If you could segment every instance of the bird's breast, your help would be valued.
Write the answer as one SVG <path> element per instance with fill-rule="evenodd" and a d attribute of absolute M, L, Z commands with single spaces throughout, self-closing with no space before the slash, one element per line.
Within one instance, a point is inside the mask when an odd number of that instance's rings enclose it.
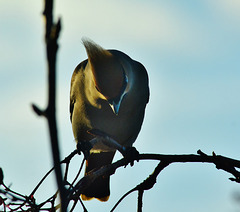
<path fill-rule="evenodd" d="M 86 101 L 82 104 L 78 111 L 73 111 L 77 113 L 73 117 L 79 117 L 75 122 L 75 126 L 77 126 L 74 131 L 75 136 L 80 138 L 84 138 L 87 140 L 94 138 L 88 134 L 86 130 L 94 129 L 98 129 L 108 134 L 119 143 L 126 146 L 131 146 L 138 134 L 140 130 L 144 114 L 144 110 L 142 111 L 137 111 L 140 109 L 132 108 L 127 106 L 126 102 L 121 105 L 118 116 L 115 114 L 106 100 L 100 99 L 93 104 L 90 104 L 90 102 L 86 103 Z M 96 146 L 95 149 L 108 150 L 108 148 L 101 146 Z"/>

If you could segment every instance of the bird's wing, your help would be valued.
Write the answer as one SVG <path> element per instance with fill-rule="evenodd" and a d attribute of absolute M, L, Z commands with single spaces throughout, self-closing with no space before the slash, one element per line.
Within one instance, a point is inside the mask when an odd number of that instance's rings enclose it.
<path fill-rule="evenodd" d="M 76 101 L 76 97 L 74 93 L 75 92 L 72 92 L 74 82 L 75 82 L 76 77 L 78 73 L 84 70 L 88 61 L 89 60 L 85 60 L 79 64 L 75 69 L 73 73 L 71 81 L 70 94 L 70 108 L 69 106 L 70 112 L 70 120 L 72 123 L 72 118 L 74 107 L 74 105 Z"/>

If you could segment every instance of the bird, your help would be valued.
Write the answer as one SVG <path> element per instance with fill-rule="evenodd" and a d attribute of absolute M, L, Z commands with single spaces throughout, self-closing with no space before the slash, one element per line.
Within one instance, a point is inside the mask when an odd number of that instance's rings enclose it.
<path fill-rule="evenodd" d="M 117 143 L 127 148 L 132 146 L 140 131 L 143 122 L 146 106 L 149 100 L 149 81 L 147 72 L 144 66 L 139 62 L 132 59 L 126 54 L 118 50 L 112 49 L 107 50 L 88 38 L 83 38 L 82 42 L 85 48 L 87 55 L 87 59 L 81 62 L 75 69 L 72 75 L 70 93 L 70 117 L 74 138 L 78 144 L 88 147 L 90 141 L 95 137 L 90 130 L 99 130 L 117 141 Z M 87 175 L 90 171 L 112 163 L 116 150 L 100 142 L 94 145 L 91 149 L 86 148 L 85 154 L 86 158 L 86 162 L 85 175 Z M 90 200 L 94 198 L 104 202 L 108 200 L 110 195 L 110 184 L 109 186 L 110 177 L 98 177 L 89 187 L 82 192 L 81 196 L 82 200 Z"/>

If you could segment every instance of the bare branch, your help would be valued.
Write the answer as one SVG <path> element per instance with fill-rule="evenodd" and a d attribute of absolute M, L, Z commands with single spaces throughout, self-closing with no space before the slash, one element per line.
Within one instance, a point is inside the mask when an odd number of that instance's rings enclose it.
<path fill-rule="evenodd" d="M 143 200 L 143 196 L 144 190 L 139 190 L 138 193 L 138 203 L 137 212 L 142 212 Z"/>
<path fill-rule="evenodd" d="M 132 189 L 123 195 L 114 206 L 111 210 L 110 212 L 113 212 L 116 208 L 122 201 L 123 199 L 133 192 L 136 191 L 136 187 Z"/>
<path fill-rule="evenodd" d="M 240 172 L 236 170 L 240 167 L 240 161 L 236 160 L 213 153 L 212 155 L 208 155 L 199 150 L 198 154 L 182 155 L 174 155 L 152 154 L 140 154 L 138 158 L 140 160 L 155 160 L 160 161 L 152 173 L 145 180 L 123 195 L 115 205 L 111 211 L 114 211 L 119 204 L 120 204 L 122 200 L 133 192 L 138 190 L 138 211 L 142 211 L 143 199 L 143 195 L 144 191 L 151 189 L 156 183 L 158 175 L 168 166 L 173 163 L 187 163 L 191 162 L 196 163 L 208 163 L 215 164 L 217 169 L 221 169 L 233 175 L 234 177 L 229 179 L 238 183 L 240 178 Z M 29 208 L 38 210 L 40 209 L 49 210 L 47 211 L 55 210 L 61 206 L 56 205 L 56 201 L 57 193 L 56 193 L 45 201 L 37 205 L 34 196 L 34 194 L 39 187 L 49 174 L 55 167 L 47 173 L 29 196 L 26 196 L 13 191 L 4 185 L 2 181 L 2 186 L 4 186 L 5 190 L 0 189 L 0 193 L 4 195 L 6 198 L 1 198 L 2 203 L 5 208 L 13 208 L 8 211 L 15 211 L 22 210 L 25 208 Z M 79 200 L 82 205 L 84 211 L 87 211 L 86 207 L 85 207 L 80 199 L 80 195 L 94 180 L 100 176 L 109 176 L 115 173 L 116 169 L 121 167 L 125 167 L 128 163 L 132 163 L 126 158 L 122 158 L 124 159 L 119 160 L 112 164 L 105 166 L 101 167 L 100 169 L 91 171 L 87 176 L 85 176 L 78 181 L 74 187 L 74 185 L 82 169 L 84 160 L 81 164 L 80 168 L 74 179 L 72 183 L 68 183 L 69 187 L 66 202 L 74 201 L 74 203 L 71 209 L 73 211 Z M 61 163 L 66 163 L 66 167 L 70 164 L 71 159 L 78 153 L 78 150 L 75 150 L 67 156 Z M 47 204 L 51 204 L 51 208 L 42 208 Z"/>
<path fill-rule="evenodd" d="M 60 193 L 61 205 L 61 209 L 63 212 L 66 211 L 67 206 L 66 199 L 66 190 L 64 186 L 62 172 L 60 164 L 60 154 L 59 150 L 57 130 L 56 115 L 56 111 L 55 107 L 56 103 L 56 56 L 58 48 L 57 42 L 61 28 L 61 23 L 60 18 L 56 24 L 53 21 L 53 0 L 45 0 L 45 5 L 43 14 L 46 22 L 45 33 L 46 52 L 47 56 L 48 74 L 48 107 L 44 110 L 39 109 L 36 105 L 32 105 L 34 111 L 39 115 L 44 115 L 48 122 L 49 132 L 50 136 L 52 153 L 57 183 Z"/>
<path fill-rule="evenodd" d="M 114 206 L 111 211 L 112 212 L 113 212 L 118 205 L 119 205 L 122 200 L 130 194 L 135 191 L 138 191 L 138 212 L 142 211 L 142 205 L 143 194 L 145 190 L 148 190 L 152 188 L 156 182 L 156 179 L 158 175 L 165 167 L 169 165 L 169 163 L 164 162 L 160 162 L 157 166 L 154 171 L 148 178 L 138 185 L 132 189 L 122 196 L 119 200 Z"/>
<path fill-rule="evenodd" d="M 124 195 L 114 207 L 112 210 L 113 211 L 116 207 L 125 197 L 131 193 L 136 190 L 141 191 L 147 190 L 152 188 L 156 182 L 156 179 L 160 172 L 168 166 L 173 163 L 199 162 L 204 163 L 210 163 L 215 164 L 217 169 L 221 169 L 233 175 L 236 178 L 229 178 L 233 181 L 239 182 L 240 176 L 240 172 L 237 171 L 236 168 L 240 168 L 240 161 L 214 154 L 211 156 L 207 155 L 200 150 L 198 150 L 199 155 L 173 155 L 151 154 L 139 154 L 139 160 L 157 160 L 161 161 L 155 169 L 154 171 L 147 179 Z M 78 182 L 68 198 L 77 197 L 97 178 L 100 176 L 106 176 L 114 174 L 116 169 L 122 166 L 126 166 L 130 161 L 128 161 L 124 158 L 114 163 L 100 168 L 101 169 L 91 171 L 88 175 L 84 177 Z"/>

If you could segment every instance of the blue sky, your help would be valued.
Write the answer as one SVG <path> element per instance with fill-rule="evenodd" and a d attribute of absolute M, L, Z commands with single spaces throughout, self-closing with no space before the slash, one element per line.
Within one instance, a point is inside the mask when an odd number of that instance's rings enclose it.
<path fill-rule="evenodd" d="M 59 135 L 62 157 L 68 155 L 75 147 L 69 117 L 69 93 L 71 76 L 75 66 L 87 57 L 81 41 L 82 36 L 88 37 L 107 49 L 118 49 L 144 64 L 149 74 L 151 95 L 141 133 L 134 145 L 141 153 L 188 154 L 196 153 L 199 148 L 210 155 L 213 150 L 217 154 L 239 159 L 240 137 L 240 100 L 239 96 L 240 84 L 240 4 L 238 0 L 205 0 L 199 1 L 181 0 L 118 1 L 100 0 L 66 1 L 60 0 L 55 3 L 55 18 L 61 17 L 63 27 L 59 41 L 60 45 L 57 64 L 58 72 L 57 114 Z M 30 103 L 35 103 L 41 107 L 46 107 L 47 80 L 44 41 L 44 22 L 42 17 L 43 1 L 14 0 L 8 1 L 0 0 L 0 59 L 1 63 L 0 74 L 1 116 L 0 127 L 0 165 L 4 171 L 6 184 L 12 183 L 12 188 L 27 195 L 52 165 L 46 120 L 37 117 L 31 110 Z M 230 175 L 216 169 L 213 165 L 201 164 L 174 164 L 166 169 L 158 178 L 158 182 L 153 189 L 144 193 L 144 211 L 204 211 L 235 212 L 240 210 L 240 203 L 235 202 L 233 194 L 239 190 L 239 185 L 229 181 Z M 111 179 L 111 198 L 106 204 L 93 201 L 85 203 L 89 211 L 108 211 L 120 196 L 147 177 L 153 170 L 156 164 L 152 162 L 139 162 L 134 168 L 119 169 Z M 116 211 L 136 211 L 136 194 L 131 194 L 119 207 Z M 54 181 L 52 176 L 38 194 L 39 201 L 54 191 Z M 77 170 L 80 159 L 73 160 L 72 173 Z"/>

